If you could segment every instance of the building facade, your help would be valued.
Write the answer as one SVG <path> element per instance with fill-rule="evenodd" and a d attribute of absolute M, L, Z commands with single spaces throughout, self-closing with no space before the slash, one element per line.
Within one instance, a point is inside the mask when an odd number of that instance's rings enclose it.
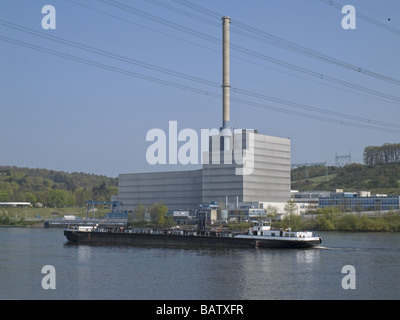
<path fill-rule="evenodd" d="M 187 171 L 158 172 L 123 174 L 119 174 L 119 193 L 118 198 L 123 204 L 123 210 L 134 210 L 140 203 L 147 207 L 161 201 L 171 210 L 177 210 L 194 209 L 196 204 L 198 209 L 198 204 L 202 202 L 202 169 L 197 170 Z"/>
<path fill-rule="evenodd" d="M 157 202 L 163 201 L 170 210 L 176 210 L 199 209 L 199 204 L 214 201 L 221 203 L 244 202 L 287 202 L 290 198 L 290 139 L 270 136 L 261 134 L 253 130 L 240 130 L 234 132 L 232 136 L 215 146 L 215 141 L 222 141 L 220 136 L 210 137 L 209 151 L 204 153 L 202 169 L 187 171 L 159 172 L 119 174 L 119 199 L 123 204 L 124 210 L 133 210 L 140 204 L 147 206 Z"/>
<path fill-rule="evenodd" d="M 338 193 L 333 193 L 329 196 L 319 197 L 318 204 L 319 208 L 333 207 L 337 207 L 343 211 L 351 212 L 370 211 L 375 211 L 400 210 L 400 196 L 389 196 L 381 194 L 371 195 L 364 192 L 340 192 Z"/>

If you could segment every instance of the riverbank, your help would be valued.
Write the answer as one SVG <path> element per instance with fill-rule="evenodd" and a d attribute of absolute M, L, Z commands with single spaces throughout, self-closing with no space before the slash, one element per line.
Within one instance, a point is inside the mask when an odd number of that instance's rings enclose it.
<path fill-rule="evenodd" d="M 289 227 L 293 230 L 336 231 L 373 232 L 400 232 L 400 212 L 391 211 L 383 214 L 379 217 L 371 217 L 354 213 L 344 213 L 335 208 L 328 208 L 321 210 L 317 210 L 312 220 L 302 220 L 300 216 L 294 216 L 288 215 L 282 221 L 272 222 L 272 228 L 278 228 Z M 86 218 L 86 207 L 66 207 L 64 208 L 0 208 L 0 226 L 31 227 L 44 227 L 44 221 L 46 220 L 62 218 L 66 215 L 73 215 L 79 218 Z M 241 228 L 247 228 L 252 224 L 241 222 L 243 223 L 230 223 L 227 227 L 236 229 Z M 103 217 L 108 209 L 99 208 L 95 214 L 96 218 Z M 212 227 L 219 227 L 215 223 Z M 89 218 L 94 217 L 90 213 Z"/>
<path fill-rule="evenodd" d="M 54 208 L 16 207 L 0 207 L 0 226 L 30 227 L 44 227 L 44 220 L 56 219 L 60 219 L 67 215 L 73 215 L 78 218 L 86 218 L 86 207 L 72 207 Z M 105 213 L 111 211 L 106 208 L 96 208 L 95 215 L 97 217 L 103 217 Z M 89 212 L 89 218 L 93 217 L 93 213 Z"/>
<path fill-rule="evenodd" d="M 9 224 L 0 224 L 0 228 L 11 228 L 15 227 L 22 228 L 44 228 L 44 223 L 43 221 L 39 222 L 29 221 L 25 221 L 21 223 Z"/>
<path fill-rule="evenodd" d="M 363 215 L 359 215 L 356 213 L 345 213 L 335 210 L 335 208 L 327 208 L 317 214 L 315 219 L 310 221 L 303 221 L 303 228 L 318 231 L 332 231 L 375 232 L 400 232 L 400 212 L 391 212 L 385 213 L 380 217 L 370 217 Z"/>

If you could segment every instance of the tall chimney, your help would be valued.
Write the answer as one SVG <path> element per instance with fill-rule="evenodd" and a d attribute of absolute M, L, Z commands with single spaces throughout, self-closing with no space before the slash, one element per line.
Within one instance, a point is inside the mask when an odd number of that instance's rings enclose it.
<path fill-rule="evenodd" d="M 223 82 L 222 86 L 223 90 L 223 124 L 222 128 L 229 128 L 230 114 L 230 73 L 229 68 L 230 70 L 229 55 L 229 30 L 230 18 L 226 16 L 222 17 L 223 25 Z"/>

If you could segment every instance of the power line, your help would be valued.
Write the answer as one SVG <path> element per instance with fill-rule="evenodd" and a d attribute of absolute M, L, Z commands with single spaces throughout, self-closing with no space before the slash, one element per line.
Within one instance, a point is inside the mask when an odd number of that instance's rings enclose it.
<path fill-rule="evenodd" d="M 203 7 L 185 0 L 171 0 L 182 5 L 190 8 L 197 11 L 201 12 L 206 15 L 219 19 L 223 16 L 223 15 L 207 8 Z"/>
<path fill-rule="evenodd" d="M 59 37 L 41 33 L 35 30 L 0 19 L 0 25 L 20 31 L 42 38 L 66 45 L 103 56 L 127 63 L 132 64 L 162 73 L 199 83 L 214 87 L 220 87 L 219 83 L 192 76 L 150 64 L 137 60 L 95 48 L 75 42 Z M 302 109 L 314 112 L 362 122 L 370 124 L 380 125 L 388 127 L 400 128 L 400 125 L 397 125 L 388 123 L 345 114 L 327 110 L 298 103 L 296 103 L 262 94 L 256 93 L 238 88 L 232 88 L 233 91 L 240 94 L 249 96 Z"/>
<path fill-rule="evenodd" d="M 233 23 L 233 31 L 244 36 L 263 42 L 269 43 L 270 44 L 298 54 L 301 54 L 325 62 L 359 73 L 390 83 L 397 85 L 400 85 L 400 80 L 378 73 L 368 70 L 346 62 L 304 47 L 302 46 L 265 32 L 261 30 L 254 28 L 242 23 L 236 22 L 236 25 L 250 32 L 244 32 L 240 30 L 235 30 Z"/>
<path fill-rule="evenodd" d="M 265 95 L 252 92 L 232 87 L 232 91 L 245 95 L 281 104 L 292 106 L 310 111 L 347 119 L 363 122 L 368 124 L 372 124 L 395 128 L 400 128 L 400 124 L 393 124 L 380 121 L 363 118 L 358 116 L 354 116 L 333 111 L 326 110 L 321 108 L 314 107 L 307 105 L 276 98 Z"/>
<path fill-rule="evenodd" d="M 359 7 L 363 8 L 368 11 L 373 13 L 385 19 L 385 21 L 389 22 L 389 20 L 391 24 L 394 23 L 399 23 L 395 20 L 397 20 L 397 18 L 393 19 L 394 18 L 393 15 L 392 17 L 393 11 L 391 15 L 384 14 L 381 12 L 379 12 L 375 9 L 368 8 L 368 7 L 363 4 L 360 3 L 360 2 L 352 0 L 352 3 L 356 4 L 357 8 Z"/>
<path fill-rule="evenodd" d="M 249 38 L 276 46 L 295 53 L 300 54 L 350 70 L 390 83 L 397 85 L 400 85 L 400 80 L 375 72 L 368 70 L 327 55 L 305 47 L 277 36 L 271 34 L 264 31 L 248 25 L 239 21 L 235 21 L 232 24 L 232 31 Z M 186 0 L 171 0 L 182 5 L 210 16 L 215 17 L 217 13 L 208 10 L 192 3 Z M 342 7 L 331 0 L 319 0 L 326 3 L 332 4 L 336 7 Z M 360 16 L 372 22 L 374 20 L 363 15 Z M 377 25 L 381 23 L 374 21 Z M 240 28 L 245 30 L 247 31 L 241 31 Z M 400 30 L 394 29 L 397 30 L 400 34 Z"/>
<path fill-rule="evenodd" d="M 325 81 L 324 75 L 319 74 L 318 76 L 314 76 L 316 80 L 309 78 L 291 72 L 282 70 L 260 63 L 253 61 L 231 54 L 231 57 L 252 64 L 259 66 L 281 73 L 304 80 L 333 88 L 366 97 L 389 103 L 393 103 L 397 105 L 399 103 L 394 100 L 390 100 L 386 98 L 373 95 L 366 93 L 355 91 L 357 90 L 346 86 L 345 84 L 341 85 L 340 87 L 327 82 L 318 81 L 321 80 Z"/>
<path fill-rule="evenodd" d="M 220 44 L 220 40 L 207 34 L 195 30 L 181 25 L 163 18 L 154 15 L 133 7 L 114 0 L 97 0 L 106 4 L 114 7 L 142 17 L 161 24 L 180 31 L 203 39 L 212 42 Z"/>
<path fill-rule="evenodd" d="M 315 73 L 312 75 L 316 80 L 301 76 L 293 73 L 278 69 L 238 56 L 234 54 L 230 54 L 232 58 L 266 68 L 278 72 L 302 79 L 308 81 L 316 83 L 338 89 L 344 91 L 350 92 L 358 95 L 365 96 L 379 100 L 397 104 L 396 99 L 392 100 L 390 96 L 382 96 L 376 95 L 372 92 L 368 92 L 366 88 L 361 91 L 356 88 L 352 89 L 352 86 L 348 86 L 347 83 L 339 84 L 341 88 L 326 82 L 326 76 L 319 73 Z M 212 51 L 220 53 L 221 50 L 211 48 L 195 42 L 178 37 L 169 33 L 163 32 L 158 28 L 157 29 L 149 27 L 115 15 L 109 13 L 77 2 L 73 0 L 65 0 L 73 4 L 107 16 L 111 17 L 138 27 L 143 28 L 149 31 L 156 33 L 203 48 Z M 220 19 L 220 14 L 215 13 L 214 16 Z M 185 0 L 172 0 L 179 3 Z M 211 10 L 204 9 L 207 13 Z M 194 5 L 195 9 L 199 6 Z M 321 79 L 324 82 L 320 82 Z"/>
<path fill-rule="evenodd" d="M 102 50 L 65 39 L 63 38 L 42 33 L 26 27 L 10 22 L 0 19 L 0 25 L 1 25 L 17 30 L 33 35 L 46 39 L 70 46 L 90 52 L 106 57 L 142 67 L 178 77 L 188 80 L 216 87 L 220 87 L 219 83 L 210 81 L 178 72 L 168 69 L 157 66 L 134 59 Z"/>
<path fill-rule="evenodd" d="M 400 35 L 400 30 L 393 27 L 387 25 L 370 17 L 358 12 L 357 13 L 357 18 L 361 18 L 369 23 L 398 35 Z M 338 9 L 342 9 L 342 5 L 332 0 L 318 0 L 322 2 Z"/>
<path fill-rule="evenodd" d="M 0 36 L 0 40 L 48 54 L 55 56 L 60 57 L 92 66 L 114 72 L 134 77 L 164 85 L 196 93 L 205 95 L 216 98 L 221 98 L 221 94 L 219 94 L 205 90 L 192 87 L 157 78 L 152 77 L 141 74 L 123 69 L 114 67 L 106 64 L 97 62 L 43 47 L 11 38 L 2 36 Z M 318 116 L 280 108 L 267 105 L 248 100 L 231 97 L 232 100 L 238 103 L 259 108 L 266 109 L 289 114 L 327 122 L 372 130 L 394 133 L 400 133 L 400 131 L 386 128 L 388 127 L 383 128 L 355 123 L 341 120 Z"/>
<path fill-rule="evenodd" d="M 345 81 L 313 71 L 272 57 L 253 51 L 252 50 L 231 44 L 231 48 L 233 48 L 239 51 L 260 59 L 271 62 L 278 65 L 306 74 L 319 79 L 328 81 L 345 87 L 350 88 L 381 97 L 391 101 L 400 102 L 400 98 L 395 96 L 384 93 L 371 89 L 367 88 Z"/>
<path fill-rule="evenodd" d="M 400 133 L 400 131 L 386 128 L 375 127 L 373 126 L 354 123 L 338 119 L 334 119 L 315 115 L 309 114 L 305 114 L 300 112 L 289 110 L 284 109 L 259 103 L 252 101 L 240 99 L 234 97 L 230 97 L 230 100 L 239 103 L 253 106 L 258 108 L 271 110 L 279 112 L 297 116 L 304 117 L 308 119 L 312 119 L 327 122 L 343 125 L 354 127 L 362 128 L 366 129 L 398 134 Z"/>
<path fill-rule="evenodd" d="M 270 62 L 280 66 L 286 68 L 300 72 L 321 80 L 327 81 L 342 86 L 347 89 L 350 88 L 359 91 L 391 101 L 400 102 L 400 98 L 398 97 L 367 88 L 320 73 L 289 63 L 243 47 L 231 43 L 230 46 L 233 49 L 256 58 Z M 203 33 L 156 16 L 143 11 L 121 3 L 114 0 L 97 0 L 99 1 L 131 13 L 151 20 L 158 23 L 201 38 L 219 45 L 221 40 Z M 183 3 L 189 3 L 185 0 L 176 0 Z M 198 8 L 198 5 L 192 6 Z M 384 75 L 380 78 L 384 79 Z M 358 70 L 361 72 L 362 68 Z M 206 12 L 208 10 L 202 10 Z M 366 73 L 366 71 L 362 73 Z"/>
<path fill-rule="evenodd" d="M 181 89 L 192 92 L 199 93 L 211 96 L 220 97 L 220 95 L 209 91 L 191 87 L 184 85 L 178 84 L 173 82 L 152 77 L 134 72 L 119 68 L 114 67 L 109 65 L 78 57 L 68 54 L 29 43 L 17 40 L 12 38 L 6 37 L 0 35 L 0 40 L 11 43 L 41 52 L 71 60 L 103 69 L 130 76 L 168 86 Z"/>
<path fill-rule="evenodd" d="M 216 21 L 201 17 L 197 15 L 191 13 L 185 10 L 180 9 L 176 8 L 158 0 L 145 0 L 152 3 L 156 5 L 178 13 L 199 21 L 209 24 L 213 26 L 220 27 L 220 23 L 216 22 Z"/>
<path fill-rule="evenodd" d="M 76 5 L 85 8 L 94 12 L 99 13 L 135 26 L 145 29 L 152 32 L 156 33 L 187 43 L 206 49 L 211 51 L 218 52 L 218 50 L 213 49 L 204 45 L 196 43 L 192 41 L 178 37 L 169 33 L 164 32 L 159 29 L 152 28 L 148 26 L 145 26 L 136 22 L 114 15 L 108 12 L 103 11 L 99 9 L 91 7 L 73 0 L 64 0 Z"/>

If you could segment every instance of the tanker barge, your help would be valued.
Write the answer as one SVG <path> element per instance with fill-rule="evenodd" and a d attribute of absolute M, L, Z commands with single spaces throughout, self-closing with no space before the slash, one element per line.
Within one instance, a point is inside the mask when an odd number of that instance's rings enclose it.
<path fill-rule="evenodd" d="M 77 227 L 64 229 L 64 234 L 69 241 L 78 243 L 89 244 L 107 244 L 128 245 L 151 246 L 174 246 L 200 248 L 198 247 L 209 248 L 306 248 L 318 245 L 322 242 L 321 237 L 315 235 L 311 232 L 303 231 L 294 232 L 290 230 L 273 230 L 269 227 L 260 223 L 252 227 L 247 234 L 238 234 L 227 232 L 218 231 L 167 229 L 169 230 L 151 229 L 117 228 L 108 228 L 100 226 Z"/>

